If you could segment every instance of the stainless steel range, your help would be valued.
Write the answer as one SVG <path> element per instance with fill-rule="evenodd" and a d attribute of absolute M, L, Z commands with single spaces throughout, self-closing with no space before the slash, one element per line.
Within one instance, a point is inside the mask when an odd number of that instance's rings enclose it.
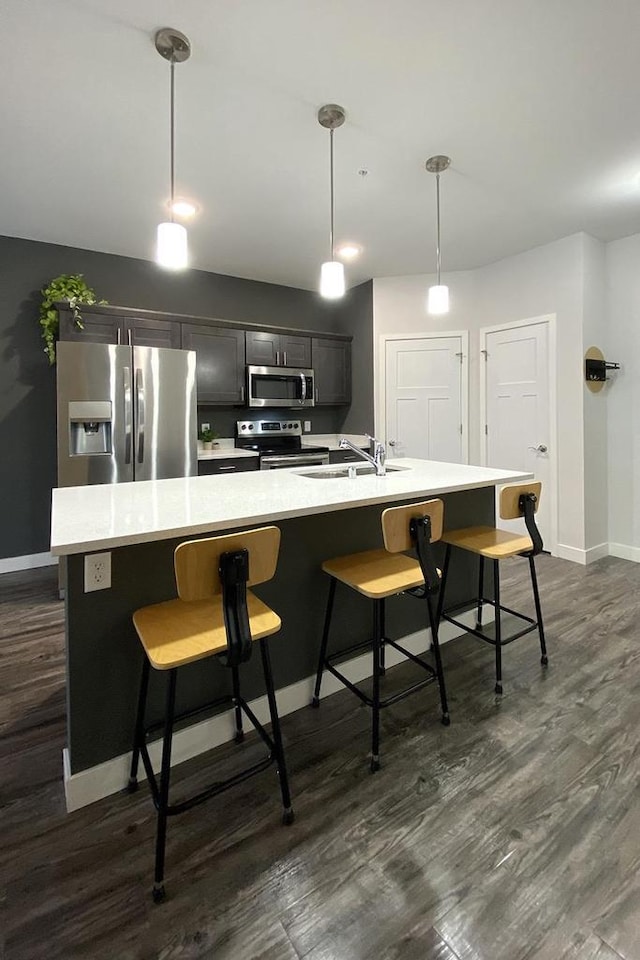
<path fill-rule="evenodd" d="M 298 466 L 315 466 L 329 463 L 329 448 L 301 445 L 302 427 L 299 420 L 286 419 L 276 420 L 237 421 L 236 428 L 237 434 L 235 444 L 236 448 L 258 451 L 261 470 L 283 469 Z"/>

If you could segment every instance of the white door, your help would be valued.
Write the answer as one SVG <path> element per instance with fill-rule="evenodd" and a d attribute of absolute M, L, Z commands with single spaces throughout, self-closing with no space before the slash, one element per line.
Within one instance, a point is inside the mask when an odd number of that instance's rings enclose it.
<path fill-rule="evenodd" d="M 485 356 L 485 461 L 486 466 L 530 472 L 543 484 L 540 506 L 536 519 L 547 550 L 551 548 L 551 529 L 550 444 L 549 347 L 549 323 L 545 321 L 485 332 L 484 338 Z M 516 530 L 524 530 L 523 521 L 500 521 L 500 526 Z"/>
<path fill-rule="evenodd" d="M 418 458 L 459 463 L 467 462 L 466 437 L 466 412 L 464 400 L 466 393 L 466 359 L 462 335 L 447 337 L 387 339 L 385 352 L 386 436 L 390 456 Z"/>

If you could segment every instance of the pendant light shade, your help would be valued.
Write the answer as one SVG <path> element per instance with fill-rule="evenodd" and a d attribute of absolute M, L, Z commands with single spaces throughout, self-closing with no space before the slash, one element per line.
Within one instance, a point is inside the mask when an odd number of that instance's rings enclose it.
<path fill-rule="evenodd" d="M 184 269 L 188 264 L 188 243 L 187 230 L 183 225 L 173 222 L 161 222 L 157 228 L 157 236 L 156 259 L 158 264 L 169 269 Z"/>
<path fill-rule="evenodd" d="M 442 155 L 438 155 L 428 159 L 425 164 L 427 171 L 436 175 L 436 211 L 437 241 L 436 252 L 437 274 L 437 284 L 429 288 L 427 300 L 427 312 L 432 315 L 441 315 L 449 312 L 449 291 L 448 286 L 441 284 L 441 256 L 440 233 L 440 174 L 449 167 L 451 161 L 449 157 Z"/>
<path fill-rule="evenodd" d="M 345 294 L 345 276 L 344 265 L 339 261 L 327 261 L 321 265 L 320 294 L 327 299 L 339 299 Z"/>
<path fill-rule="evenodd" d="M 329 241 L 330 259 L 322 264 L 320 279 L 320 295 L 327 299 L 339 299 L 345 294 L 345 276 L 344 265 L 336 259 L 334 244 L 334 171 L 333 139 L 334 130 L 342 125 L 345 120 L 345 110 L 337 104 L 327 104 L 320 108 L 318 115 L 318 121 L 323 128 L 329 129 L 330 135 L 330 226 Z"/>
<path fill-rule="evenodd" d="M 445 285 L 437 285 L 429 287 L 427 302 L 427 309 L 428 313 L 434 315 L 449 313 L 449 288 Z"/>
<path fill-rule="evenodd" d="M 171 269 L 184 269 L 188 264 L 188 240 L 186 227 L 173 221 L 175 198 L 175 64 L 187 60 L 191 52 L 190 42 L 184 34 L 171 28 L 163 28 L 155 34 L 155 47 L 159 54 L 170 63 L 170 221 L 159 224 L 157 230 L 156 260 L 159 265 Z"/>

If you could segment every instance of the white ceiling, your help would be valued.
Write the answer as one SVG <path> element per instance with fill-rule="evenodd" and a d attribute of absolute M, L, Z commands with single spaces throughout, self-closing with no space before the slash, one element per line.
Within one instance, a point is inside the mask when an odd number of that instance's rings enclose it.
<path fill-rule="evenodd" d="M 332 100 L 345 106 L 348 122 L 335 134 L 337 238 L 361 242 L 364 256 L 348 270 L 350 284 L 372 276 L 430 272 L 435 262 L 435 184 L 423 165 L 429 155 L 446 152 L 454 162 L 442 179 L 443 269 L 468 269 L 583 229 L 606 241 L 640 231 L 640 3 L 635 0 L 197 0 L 1 0 L 0 15 L 2 38 L 0 126 L 0 233 L 152 259 L 156 223 L 163 218 L 168 191 L 168 68 L 151 41 L 158 26 L 182 29 L 192 41 L 192 59 L 177 67 L 177 193 L 196 198 L 202 210 L 190 229 L 192 264 L 207 270 L 313 288 L 328 246 L 328 134 L 316 122 L 317 107 Z"/>

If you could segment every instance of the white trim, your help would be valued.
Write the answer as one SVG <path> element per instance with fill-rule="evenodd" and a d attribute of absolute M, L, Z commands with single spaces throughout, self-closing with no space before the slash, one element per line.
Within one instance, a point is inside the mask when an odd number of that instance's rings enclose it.
<path fill-rule="evenodd" d="M 74 774 L 70 773 L 69 751 L 65 748 L 63 753 L 64 788 L 68 813 L 125 789 L 129 777 L 130 752 Z M 232 740 L 235 733 L 232 710 L 175 732 L 172 747 L 172 766 Z M 278 710 L 281 717 L 309 705 L 312 696 L 315 679 L 315 674 L 277 691 Z M 340 669 L 353 684 L 371 677 L 371 654 L 366 652 L 341 664 Z M 411 653 L 418 654 L 429 648 L 430 632 L 424 629 L 403 638 L 401 642 Z M 264 725 L 269 723 L 268 699 L 264 696 L 248 703 L 258 719 Z M 323 676 L 321 695 L 323 699 L 345 688 L 337 679 L 326 671 Z M 439 634 L 441 645 L 462 634 L 454 624 L 442 622 Z M 161 740 L 149 744 L 149 751 L 156 773 L 160 767 Z M 390 667 L 405 659 L 390 645 L 386 650 L 386 665 Z M 475 624 L 475 610 L 460 615 L 459 619 L 470 626 Z M 434 717 L 437 710 L 437 692 L 433 703 Z M 491 619 L 492 608 L 488 607 L 485 614 Z"/>
<path fill-rule="evenodd" d="M 37 568 L 54 565 L 58 563 L 58 557 L 53 557 L 50 552 L 37 554 L 18 556 L 6 558 L 0 558 L 0 574 Z"/>
<path fill-rule="evenodd" d="M 578 563 L 582 565 L 587 565 L 611 554 L 614 546 L 629 550 L 634 548 L 625 548 L 620 545 L 613 545 L 606 543 L 602 543 L 586 550 L 563 544 L 558 544 L 556 556 L 563 559 Z M 625 555 L 623 559 L 634 559 Z M 640 550 L 638 550 L 638 558 L 640 561 Z M 618 556 L 619 554 L 613 553 L 612 555 Z"/>
<path fill-rule="evenodd" d="M 462 445 L 463 463 L 469 464 L 469 330 L 450 331 L 442 330 L 433 332 L 384 334 L 379 336 L 376 345 L 378 375 L 374 399 L 374 416 L 375 434 L 386 444 L 386 355 L 387 343 L 394 341 L 436 339 L 460 338 L 462 355 L 461 386 Z M 374 358 L 374 370 L 376 365 Z"/>
<path fill-rule="evenodd" d="M 640 563 L 640 548 L 624 544 L 616 543 L 609 543 L 609 555 L 634 562 Z"/>
<path fill-rule="evenodd" d="M 487 437 L 485 430 L 487 411 L 487 396 L 486 362 L 482 359 L 487 355 L 481 352 L 487 348 L 486 339 L 488 334 L 545 323 L 548 330 L 548 348 L 549 370 L 548 390 L 549 394 L 549 446 L 552 453 L 549 464 L 550 480 L 549 500 L 550 536 L 549 551 L 554 556 L 561 556 L 558 540 L 558 494 L 559 490 L 558 467 L 557 390 L 557 356 L 556 313 L 516 321 L 512 321 L 480 328 L 480 425 L 480 466 L 487 466 Z M 575 548 L 564 548 L 571 551 Z M 564 559 L 572 559 L 565 555 Z"/>

